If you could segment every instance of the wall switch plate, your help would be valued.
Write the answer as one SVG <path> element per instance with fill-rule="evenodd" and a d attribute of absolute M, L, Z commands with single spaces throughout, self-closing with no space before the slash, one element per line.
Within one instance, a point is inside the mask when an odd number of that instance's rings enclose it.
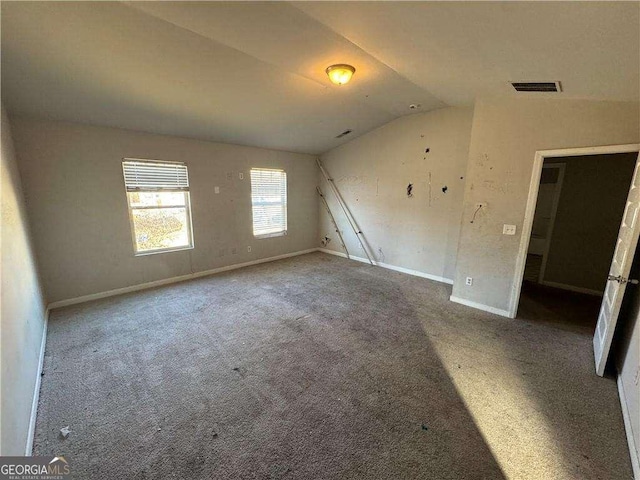
<path fill-rule="evenodd" d="M 465 285 L 470 286 L 472 286 L 473 282 L 473 278 L 471 277 L 466 277 L 465 284 Z"/>
<path fill-rule="evenodd" d="M 516 233 L 516 225 L 512 225 L 504 224 L 503 227 L 503 235 L 515 235 Z"/>
<path fill-rule="evenodd" d="M 220 192 L 220 188 L 217 186 L 214 187 L 214 192 L 215 194 L 219 194 Z"/>
<path fill-rule="evenodd" d="M 251 253 L 250 252 L 252 251 L 251 246 L 247 246 L 247 252 Z"/>

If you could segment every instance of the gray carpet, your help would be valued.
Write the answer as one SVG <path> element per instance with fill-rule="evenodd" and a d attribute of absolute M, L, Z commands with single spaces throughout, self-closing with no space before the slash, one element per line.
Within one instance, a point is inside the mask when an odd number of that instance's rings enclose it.
<path fill-rule="evenodd" d="M 450 286 L 322 254 L 316 253 L 191 281 L 53 311 L 50 318 L 35 440 L 35 455 L 65 455 L 77 479 L 486 479 L 515 478 L 630 479 L 632 474 L 615 382 L 594 376 L 589 336 L 522 319 L 509 320 L 448 302 Z M 67 425 L 72 431 L 66 440 L 57 435 Z"/>

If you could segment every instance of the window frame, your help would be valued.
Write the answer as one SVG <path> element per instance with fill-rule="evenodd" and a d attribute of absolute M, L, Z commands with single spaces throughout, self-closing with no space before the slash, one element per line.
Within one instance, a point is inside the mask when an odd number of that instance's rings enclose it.
<path fill-rule="evenodd" d="M 280 237 L 288 235 L 288 177 L 286 171 L 281 168 L 251 167 L 249 174 L 251 194 L 250 192 L 252 219 L 252 233 L 254 238 L 261 239 Z M 255 232 L 254 201 L 253 203 L 253 178 L 252 171 L 258 171 L 277 172 L 283 174 L 284 178 L 284 230 L 269 233 L 257 234 Z"/>
<path fill-rule="evenodd" d="M 188 166 L 183 162 L 158 160 L 134 158 L 122 158 L 122 165 L 130 227 L 134 256 L 142 256 L 181 251 L 194 249 L 194 241 L 190 199 L 190 186 L 188 183 Z M 186 216 L 188 245 L 173 247 L 159 248 L 139 251 L 138 248 L 133 210 L 163 210 L 172 208 L 184 208 Z M 130 190 L 126 183 L 125 170 L 125 164 L 129 162 L 156 164 L 162 164 L 183 165 L 187 172 L 187 188 L 149 188 L 139 187 Z M 182 193 L 184 196 L 184 205 L 142 206 L 138 207 L 132 206 L 129 194 L 136 192 L 159 193 L 165 192 Z"/>

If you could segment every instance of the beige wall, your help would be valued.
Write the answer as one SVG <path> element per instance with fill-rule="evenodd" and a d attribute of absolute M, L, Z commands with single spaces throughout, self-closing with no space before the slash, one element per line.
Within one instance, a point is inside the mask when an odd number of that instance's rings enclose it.
<path fill-rule="evenodd" d="M 28 210 L 47 300 L 52 302 L 197 272 L 316 247 L 318 215 L 316 191 L 317 169 L 312 156 L 257 148 L 236 146 L 87 125 L 12 118 L 16 148 L 19 155 Z M 189 169 L 193 229 L 195 248 L 190 250 L 134 257 L 121 163 L 123 157 L 184 161 Z M 288 236 L 260 239 L 253 238 L 249 172 L 250 167 L 283 168 L 288 174 Z M 220 194 L 214 194 L 214 186 L 220 186 Z M 239 172 L 244 172 L 244 180 L 239 179 Z"/>
<path fill-rule="evenodd" d="M 632 437 L 636 452 L 636 460 L 640 460 L 640 321 L 640 286 L 628 285 L 625 292 L 622 309 L 620 315 L 613 346 L 615 362 L 619 377 L 619 388 L 622 392 L 621 399 L 623 406 L 629 414 L 629 422 L 627 435 Z M 630 277 L 637 278 L 640 274 L 640 245 L 636 250 Z M 640 478 L 640 464 L 636 463 L 634 466 L 636 478 Z"/>
<path fill-rule="evenodd" d="M 636 457 L 640 460 L 640 390 L 637 379 L 638 379 L 640 366 L 640 301 L 636 297 L 632 321 L 624 339 L 626 347 L 621 355 L 620 364 L 618 370 L 620 378 L 621 387 L 624 393 L 623 401 L 629 414 L 630 426 L 631 432 L 626 432 L 633 437 L 636 450 Z M 636 475 L 640 475 L 640 470 L 637 470 Z"/>
<path fill-rule="evenodd" d="M 623 212 L 638 154 L 634 153 L 549 159 L 548 162 L 565 164 L 564 180 L 561 189 L 556 218 L 547 259 L 544 280 L 600 292 L 604 291 Z"/>
<path fill-rule="evenodd" d="M 23 193 L 12 141 L 10 127 L 4 108 L 2 108 L 1 141 L 1 278 L 1 401 L 0 422 L 1 426 L 0 455 L 24 455 L 28 437 L 30 417 L 34 391 L 38 375 L 40 353 L 45 316 L 45 310 L 25 212 Z"/>
<path fill-rule="evenodd" d="M 469 158 L 467 170 L 462 222 L 453 292 L 453 296 L 468 302 L 475 302 L 505 313 L 510 309 L 510 297 L 515 286 L 516 263 L 535 152 L 539 150 L 635 143 L 640 142 L 640 105 L 636 103 L 577 101 L 568 100 L 484 99 L 475 103 Z M 488 202 L 488 207 L 479 213 L 474 224 L 470 223 L 477 202 Z M 517 226 L 517 234 L 513 236 L 502 235 L 502 224 L 513 224 Z M 467 276 L 474 277 L 473 286 L 466 286 L 464 281 Z"/>
<path fill-rule="evenodd" d="M 322 161 L 335 182 L 363 232 L 377 260 L 393 266 L 405 268 L 447 279 L 453 279 L 462 201 L 465 182 L 464 177 L 466 168 L 472 116 L 472 109 L 449 108 L 401 118 L 356 139 L 323 155 Z M 327 184 L 321 176 L 320 184 L 330 202 L 331 209 L 342 231 L 350 254 L 361 257 L 365 256 Z M 321 206 L 320 236 L 328 235 L 332 240 L 328 248 L 343 252 L 324 208 Z M 413 184 L 413 197 L 407 198 L 407 185 Z M 447 185 L 446 194 L 441 190 Z"/>

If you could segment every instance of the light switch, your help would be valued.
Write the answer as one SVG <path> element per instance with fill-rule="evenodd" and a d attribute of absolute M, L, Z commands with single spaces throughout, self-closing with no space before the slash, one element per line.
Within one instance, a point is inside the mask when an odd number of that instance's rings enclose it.
<path fill-rule="evenodd" d="M 214 187 L 214 192 L 215 194 L 219 194 L 220 192 L 220 188 L 217 186 Z"/>
<path fill-rule="evenodd" d="M 515 235 L 516 233 L 516 225 L 512 225 L 504 224 L 503 227 L 503 235 Z"/>

